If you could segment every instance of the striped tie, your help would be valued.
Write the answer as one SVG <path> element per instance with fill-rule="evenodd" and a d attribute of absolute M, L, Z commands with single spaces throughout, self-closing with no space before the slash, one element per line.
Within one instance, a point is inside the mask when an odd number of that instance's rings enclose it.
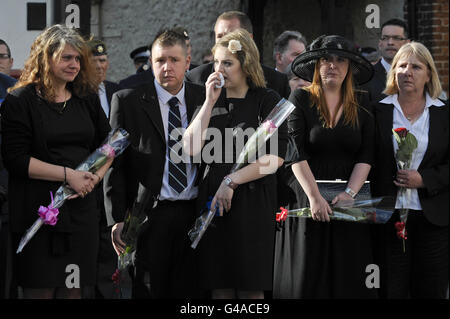
<path fill-rule="evenodd" d="M 181 134 L 176 134 L 173 136 L 177 136 L 177 139 L 171 139 L 171 132 L 178 129 L 183 127 L 182 125 L 181 118 L 178 105 L 179 101 L 176 97 L 172 97 L 168 102 L 169 106 L 168 127 L 168 151 L 169 181 L 169 186 L 175 191 L 179 194 L 187 187 L 187 183 L 186 164 L 182 160 L 180 156 L 180 152 L 172 149 L 176 144 L 181 143 L 182 138 Z M 178 150 L 182 148 L 178 145 Z"/>

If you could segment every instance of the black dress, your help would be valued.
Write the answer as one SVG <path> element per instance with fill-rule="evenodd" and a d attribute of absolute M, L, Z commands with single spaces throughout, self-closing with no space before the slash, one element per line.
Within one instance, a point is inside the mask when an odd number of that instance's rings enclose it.
<path fill-rule="evenodd" d="M 49 103 L 38 97 L 34 90 L 34 85 L 29 85 L 8 96 L 2 106 L 2 122 L 5 136 L 3 151 L 10 173 L 10 194 L 15 198 L 21 196 L 27 203 L 23 206 L 16 203 L 17 208 L 10 211 L 13 231 L 14 249 L 18 247 L 19 240 L 24 234 L 23 224 L 29 227 L 38 217 L 37 211 L 40 205 L 45 206 L 50 204 L 50 192 L 55 193 L 62 183 L 31 179 L 22 175 L 19 168 L 14 166 L 14 156 L 19 159 L 30 156 L 52 164 L 65 166 L 75 169 L 106 137 L 110 128 L 97 96 L 80 98 L 73 94 L 63 110 L 64 103 Z M 60 210 L 56 226 L 43 225 L 20 253 L 16 255 L 15 270 L 19 285 L 26 288 L 43 288 L 66 287 L 66 277 L 76 274 L 73 269 L 79 269 L 81 287 L 95 284 L 96 265 L 98 248 L 98 226 L 100 217 L 95 191 L 85 197 L 66 201 Z"/>
<path fill-rule="evenodd" d="M 283 230 L 277 234 L 274 283 L 274 298 L 367 298 L 376 297 L 376 292 L 366 287 L 365 282 L 367 275 L 366 266 L 373 263 L 370 226 L 343 221 L 317 222 L 311 219 L 289 218 L 286 222 Z M 334 128 L 323 128 L 316 106 L 310 107 L 310 94 L 304 90 L 296 90 L 291 94 L 290 101 L 297 106 L 289 119 L 288 126 L 299 150 L 300 162 L 306 159 L 316 180 L 348 180 L 356 163 L 372 163 L 374 143 L 374 117 L 367 108 L 366 95 L 358 97 L 360 107 L 358 111 L 359 128 L 354 128 L 350 125 L 345 125 L 343 115 Z M 308 206 L 308 200 L 296 178 L 292 175 L 290 182 L 297 195 L 297 202 L 289 204 L 291 209 Z"/>
<path fill-rule="evenodd" d="M 234 288 L 240 290 L 272 290 L 274 236 L 275 232 L 275 216 L 277 200 L 276 195 L 276 177 L 274 173 L 259 179 L 239 186 L 235 191 L 232 199 L 231 210 L 222 217 L 216 216 L 205 233 L 197 248 L 199 250 L 201 282 L 204 289 L 219 289 Z M 242 128 L 244 131 L 249 128 L 257 128 L 281 98 L 277 93 L 268 89 L 259 88 L 249 90 L 244 99 L 227 99 L 217 102 L 213 109 L 209 128 L 219 128 L 223 138 L 222 145 L 225 146 L 225 128 Z M 208 196 L 214 196 L 225 176 L 230 173 L 233 163 L 223 163 L 227 154 L 223 146 L 222 163 L 218 159 L 209 165 L 209 170 L 205 178 L 201 182 L 199 190 L 198 211 L 205 206 Z M 275 154 L 282 158 L 286 152 L 287 123 L 285 123 L 279 128 L 278 141 L 278 151 L 268 149 L 268 153 Z M 204 149 L 209 146 L 207 140 Z M 233 154 L 236 154 L 235 144 Z M 230 157 L 235 160 L 236 156 Z"/>

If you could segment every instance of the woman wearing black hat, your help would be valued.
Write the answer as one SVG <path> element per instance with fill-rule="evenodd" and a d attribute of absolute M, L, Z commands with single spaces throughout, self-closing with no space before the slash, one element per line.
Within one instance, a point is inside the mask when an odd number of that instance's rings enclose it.
<path fill-rule="evenodd" d="M 374 123 L 373 117 L 367 108 L 368 104 L 367 96 L 355 90 L 355 84 L 363 84 L 371 79 L 373 71 L 371 63 L 358 55 L 349 41 L 342 37 L 332 35 L 318 37 L 306 52 L 297 57 L 292 64 L 292 71 L 299 77 L 312 83 L 308 87 L 292 92 L 289 100 L 297 106 L 291 115 L 288 124 L 290 132 L 299 151 L 299 159 L 292 167 L 295 177 L 292 187 L 297 191 L 298 205 L 303 208 L 306 203 L 303 190 L 309 201 L 313 219 L 292 220 L 284 232 L 291 228 L 291 236 L 296 238 L 291 244 L 291 258 L 277 265 L 277 272 L 293 276 L 289 283 L 278 285 L 276 273 L 274 296 L 284 298 L 367 298 L 376 297 L 376 292 L 366 287 L 366 267 L 373 262 L 372 257 L 368 225 L 357 224 L 348 222 L 330 221 L 331 205 L 344 200 L 353 200 L 367 178 L 373 158 Z M 346 190 L 341 192 L 329 204 L 320 193 L 316 180 L 335 180 L 337 179 L 348 181 Z M 288 247 L 279 247 L 283 259 L 286 255 Z"/>

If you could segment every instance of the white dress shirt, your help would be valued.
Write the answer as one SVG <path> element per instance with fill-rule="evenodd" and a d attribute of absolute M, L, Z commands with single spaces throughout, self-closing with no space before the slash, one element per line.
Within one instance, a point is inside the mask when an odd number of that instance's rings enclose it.
<path fill-rule="evenodd" d="M 391 66 L 391 64 L 389 64 L 383 57 L 381 60 L 381 63 L 386 71 L 387 74 L 390 70 Z"/>
<path fill-rule="evenodd" d="M 394 105 L 393 118 L 393 128 L 405 127 L 406 129 L 416 137 L 418 144 L 417 148 L 413 151 L 411 162 L 410 169 L 417 170 L 422 161 L 428 146 L 429 124 L 429 107 L 433 105 L 439 107 L 445 105 L 440 100 L 431 98 L 427 92 L 426 96 L 425 107 L 423 112 L 417 120 L 413 124 L 408 120 L 404 114 L 398 101 L 398 95 L 396 94 L 388 96 L 379 102 L 381 103 Z M 398 194 L 395 207 L 396 209 L 405 208 L 416 210 L 422 210 L 417 189 L 409 189 L 410 191 L 404 193 L 399 191 Z M 398 145 L 393 134 L 392 140 L 393 139 L 394 152 L 398 151 Z"/>
<path fill-rule="evenodd" d="M 105 113 L 107 118 L 109 118 L 109 105 L 106 94 L 106 89 L 104 83 L 102 82 L 99 86 L 98 94 L 99 96 L 102 108 L 103 109 Z"/>
<path fill-rule="evenodd" d="M 179 194 L 172 189 L 169 185 L 168 179 L 169 173 L 168 161 L 169 155 L 169 149 L 167 145 L 166 150 L 166 158 L 163 176 L 163 181 L 160 193 L 159 200 L 169 200 L 173 201 L 178 200 L 190 200 L 196 198 L 198 193 L 198 188 L 194 184 L 197 170 L 196 166 L 190 163 L 186 163 L 187 180 L 188 184 L 187 188 L 183 192 Z M 167 142 L 168 134 L 168 126 L 169 106 L 168 102 L 173 96 L 160 85 L 155 78 L 154 82 L 158 98 L 164 129 L 165 136 Z M 184 128 L 188 128 L 188 119 L 185 98 L 185 86 L 184 83 L 182 89 L 175 96 L 179 101 L 179 108 L 182 124 Z"/>

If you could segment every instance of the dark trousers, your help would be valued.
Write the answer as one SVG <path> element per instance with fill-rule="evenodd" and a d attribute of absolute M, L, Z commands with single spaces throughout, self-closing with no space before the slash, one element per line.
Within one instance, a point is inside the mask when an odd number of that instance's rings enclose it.
<path fill-rule="evenodd" d="M 194 251 L 190 246 L 188 231 L 194 225 L 195 217 L 195 201 L 161 201 L 150 213 L 148 220 L 142 227 L 138 239 L 135 260 L 135 276 L 133 284 L 133 298 L 195 298 L 198 291 L 196 285 L 196 271 Z"/>
<path fill-rule="evenodd" d="M 381 266 L 386 268 L 382 270 L 381 288 L 384 296 L 390 299 L 407 298 L 435 298 L 442 299 L 446 298 L 449 280 L 449 230 L 448 226 L 442 227 L 431 224 L 424 216 L 422 211 L 409 210 L 406 226 L 407 238 L 405 241 L 405 251 L 403 247 L 403 239 L 398 239 L 394 225 L 399 219 L 397 211 L 385 226 L 386 242 L 386 256 L 385 260 L 386 264 Z"/>

